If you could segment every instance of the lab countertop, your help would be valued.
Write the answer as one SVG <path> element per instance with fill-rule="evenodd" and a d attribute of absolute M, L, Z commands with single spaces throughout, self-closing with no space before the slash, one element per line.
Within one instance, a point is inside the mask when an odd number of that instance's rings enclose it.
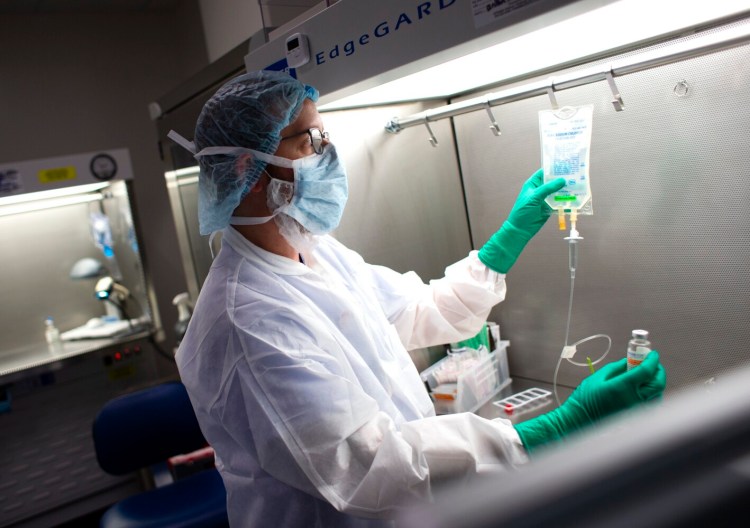
<path fill-rule="evenodd" d="M 110 338 L 90 339 L 71 341 L 63 341 L 59 349 L 54 348 L 44 343 L 35 343 L 9 351 L 3 351 L 0 363 L 0 384 L 10 382 L 36 372 L 46 370 L 55 370 L 61 367 L 63 363 L 79 356 L 103 349 L 109 346 L 121 344 L 148 337 L 151 332 L 147 328 L 133 333 Z"/>

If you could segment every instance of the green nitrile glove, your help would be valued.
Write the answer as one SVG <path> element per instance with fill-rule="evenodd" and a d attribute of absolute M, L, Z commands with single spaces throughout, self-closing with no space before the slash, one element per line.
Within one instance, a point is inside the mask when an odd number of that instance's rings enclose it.
<path fill-rule="evenodd" d="M 541 228 L 547 220 L 552 210 L 545 202 L 545 198 L 550 194 L 559 190 L 565 186 L 565 181 L 562 177 L 542 185 L 544 172 L 540 168 L 526 181 L 507 219 L 500 228 L 484 245 L 479 251 L 479 259 L 489 268 L 500 273 L 507 273 L 515 262 L 525 246 Z"/>
<path fill-rule="evenodd" d="M 489 338 L 487 326 L 486 322 L 482 328 L 474 337 L 451 344 L 451 347 L 456 348 L 468 347 L 474 350 L 479 350 L 480 346 L 484 345 L 489 352 L 490 349 Z"/>
<path fill-rule="evenodd" d="M 666 373 L 659 361 L 658 351 L 652 350 L 640 365 L 628 371 L 626 358 L 610 364 L 586 378 L 563 404 L 554 410 L 514 426 L 528 452 L 537 447 L 561 439 L 568 434 L 582 429 L 605 417 L 661 396 L 666 386 Z"/>

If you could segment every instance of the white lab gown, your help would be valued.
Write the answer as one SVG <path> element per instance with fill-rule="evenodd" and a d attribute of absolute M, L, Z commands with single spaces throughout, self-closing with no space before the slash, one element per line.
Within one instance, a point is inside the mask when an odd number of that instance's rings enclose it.
<path fill-rule="evenodd" d="M 470 413 L 436 417 L 431 401 L 407 350 L 470 338 L 478 332 L 493 306 L 505 297 L 505 277 L 485 268 L 474 253 L 446 269 L 446 277 L 425 285 L 415 273 L 399 274 L 390 269 L 365 263 L 361 257 L 329 236 L 322 237 L 307 265 L 263 251 L 230 227 L 224 231 L 222 246 L 203 287 L 188 329 L 177 354 L 177 363 L 204 434 L 216 453 L 217 463 L 227 490 L 230 522 L 233 527 L 321 527 L 388 526 L 406 505 L 430 500 L 437 483 L 509 469 L 528 460 L 519 438 L 509 421 L 484 419 Z"/>

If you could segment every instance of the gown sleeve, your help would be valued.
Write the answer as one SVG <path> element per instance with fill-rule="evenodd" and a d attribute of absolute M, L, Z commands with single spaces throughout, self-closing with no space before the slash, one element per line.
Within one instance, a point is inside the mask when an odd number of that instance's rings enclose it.
<path fill-rule="evenodd" d="M 504 299 L 506 291 L 505 276 L 486 267 L 477 257 L 477 251 L 472 251 L 467 257 L 446 268 L 444 277 L 425 284 L 414 271 L 402 274 L 381 266 L 369 266 L 369 271 L 379 301 L 387 317 L 395 327 L 404 346 L 409 350 L 467 339 L 477 334 L 487 319 L 492 308 Z"/>

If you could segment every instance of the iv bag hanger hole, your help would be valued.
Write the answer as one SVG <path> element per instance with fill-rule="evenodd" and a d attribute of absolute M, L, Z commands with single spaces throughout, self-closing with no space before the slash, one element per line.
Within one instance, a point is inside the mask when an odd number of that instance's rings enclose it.
<path fill-rule="evenodd" d="M 558 109 L 554 113 L 555 116 L 560 119 L 566 120 L 576 115 L 578 108 L 570 106 L 565 106 Z"/>

